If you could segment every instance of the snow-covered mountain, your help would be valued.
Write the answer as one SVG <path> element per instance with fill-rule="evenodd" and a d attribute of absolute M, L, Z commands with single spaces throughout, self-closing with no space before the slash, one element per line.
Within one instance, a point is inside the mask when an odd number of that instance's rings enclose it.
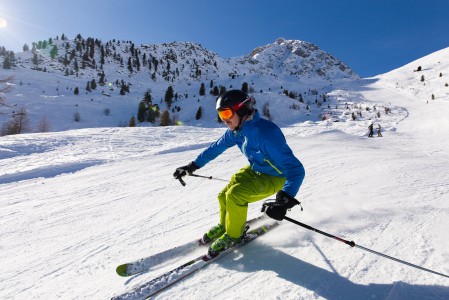
<path fill-rule="evenodd" d="M 38 53 L 34 61 L 33 50 L 17 54 L 15 65 L 20 67 L 51 72 L 75 74 L 86 77 L 96 75 L 89 72 L 92 68 L 98 72 L 104 71 L 106 76 L 110 81 L 114 81 L 118 74 L 125 74 L 135 78 L 137 74 L 144 74 L 148 80 L 152 76 L 170 83 L 181 80 L 191 80 L 204 81 L 250 75 L 267 75 L 276 76 L 295 75 L 308 78 L 318 77 L 330 80 L 344 78 L 352 79 L 358 77 L 346 64 L 312 44 L 305 41 L 278 39 L 274 43 L 256 48 L 250 54 L 239 57 L 225 59 L 195 43 L 187 42 L 175 42 L 156 45 L 136 45 L 129 41 L 109 41 L 105 43 L 93 38 L 84 39 L 80 36 L 72 40 L 56 39 L 47 44 L 45 48 L 35 49 Z M 55 47 L 59 50 L 52 55 L 52 51 Z"/>
<path fill-rule="evenodd" d="M 249 74 L 264 74 L 266 75 L 275 74 L 283 77 L 293 75 L 310 78 L 317 77 L 324 78 L 331 81 L 343 78 L 349 79 L 358 77 L 345 63 L 337 59 L 330 54 L 323 51 L 316 45 L 304 41 L 292 40 L 286 40 L 280 37 L 275 43 L 256 48 L 249 55 L 237 60 L 246 66 L 250 65 L 249 70 Z"/>
<path fill-rule="evenodd" d="M 137 114 L 137 109 L 146 92 L 151 92 L 151 104 L 161 111 L 168 110 L 174 123 L 197 125 L 219 126 L 214 110 L 216 94 L 225 89 L 241 88 L 243 83 L 247 83 L 251 92 L 255 94 L 260 106 L 276 103 L 270 109 L 274 117 L 277 113 L 277 105 L 292 107 L 292 111 L 288 119 L 292 122 L 308 119 L 315 120 L 322 117 L 322 108 L 314 105 L 326 101 L 323 96 L 341 83 L 359 80 L 358 76 L 345 64 L 312 44 L 302 41 L 278 39 L 275 43 L 257 48 L 249 54 L 233 58 L 223 58 L 197 44 L 188 42 L 176 42 L 157 45 L 136 45 L 128 41 L 110 41 L 103 43 L 97 39 L 77 37 L 71 41 L 64 37 L 38 43 L 30 50 L 15 54 L 10 69 L 0 69 L 1 78 L 14 77 L 9 83 L 13 88 L 10 93 L 3 96 L 9 105 L 1 107 L 0 123 L 8 122 L 21 106 L 29 113 L 32 124 L 28 132 L 35 131 L 44 118 L 48 119 L 52 131 L 91 127 L 112 126 L 126 126 L 132 116 Z M 168 106 L 164 101 L 167 87 L 172 86 L 175 94 L 172 105 Z M 62 114 L 67 106 L 73 107 L 68 116 Z M 205 88 L 205 95 L 200 96 L 201 83 Z M 201 107 L 202 117 L 197 120 L 196 115 Z M 67 123 L 58 122 L 59 118 L 65 119 Z M 81 116 L 74 122 L 74 114 Z"/>

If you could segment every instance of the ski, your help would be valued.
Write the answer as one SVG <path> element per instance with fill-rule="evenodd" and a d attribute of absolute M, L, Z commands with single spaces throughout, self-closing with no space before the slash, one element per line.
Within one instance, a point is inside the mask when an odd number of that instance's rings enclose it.
<path fill-rule="evenodd" d="M 176 283 L 197 272 L 206 266 L 220 258 L 232 252 L 236 249 L 252 241 L 258 237 L 263 235 L 279 225 L 279 221 L 273 221 L 249 231 L 245 234 L 240 243 L 234 245 L 213 258 L 208 258 L 207 255 L 201 255 L 157 277 L 121 295 L 113 297 L 112 300 L 131 299 L 147 299 L 170 287 Z"/>
<path fill-rule="evenodd" d="M 194 251 L 203 248 L 207 249 L 208 244 L 200 244 L 198 240 L 194 240 L 181 246 L 177 246 L 159 253 L 157 253 L 148 257 L 137 260 L 133 262 L 122 264 L 116 267 L 116 272 L 119 276 L 126 277 L 136 275 L 148 271 L 157 266 L 161 266 L 167 263 L 175 257 L 185 256 Z M 249 225 L 266 218 L 264 214 L 247 221 L 247 225 Z"/>

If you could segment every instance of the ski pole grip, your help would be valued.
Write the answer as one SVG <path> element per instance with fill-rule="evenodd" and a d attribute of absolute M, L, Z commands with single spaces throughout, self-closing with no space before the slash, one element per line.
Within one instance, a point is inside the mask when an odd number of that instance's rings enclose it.
<path fill-rule="evenodd" d="M 184 180 L 180 177 L 178 179 L 183 186 L 186 186 L 186 184 Z"/>

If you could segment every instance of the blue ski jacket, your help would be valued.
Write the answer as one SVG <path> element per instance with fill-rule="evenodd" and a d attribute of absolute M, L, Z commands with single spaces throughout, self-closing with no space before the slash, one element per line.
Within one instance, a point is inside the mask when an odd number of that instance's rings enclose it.
<path fill-rule="evenodd" d="M 295 197 L 303 181 L 305 175 L 305 171 L 301 162 L 296 158 L 288 145 L 284 136 L 281 130 L 277 125 L 270 121 L 261 118 L 257 109 L 254 116 L 249 118 L 242 124 L 241 129 L 237 131 L 233 131 L 229 129 L 217 141 L 213 143 L 198 156 L 194 162 L 198 167 L 202 167 L 214 159 L 221 154 L 227 149 L 236 145 L 240 148 L 241 152 L 247 157 L 251 168 L 257 173 L 258 172 L 274 176 L 284 177 L 286 180 L 282 189 L 284 191 L 293 197 Z"/>

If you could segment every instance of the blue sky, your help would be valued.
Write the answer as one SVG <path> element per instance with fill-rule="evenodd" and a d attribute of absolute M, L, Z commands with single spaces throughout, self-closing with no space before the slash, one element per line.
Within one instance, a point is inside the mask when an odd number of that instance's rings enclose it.
<path fill-rule="evenodd" d="M 308 41 L 347 63 L 353 70 L 363 77 L 373 76 L 387 72 L 433 52 L 449 46 L 449 0 L 295 0 L 279 0 L 275 1 L 261 0 L 230 0 L 226 1 L 206 0 L 166 0 L 160 1 L 146 0 L 79 0 L 75 1 L 57 0 L 0 0 L 0 45 L 16 52 L 21 51 L 23 45 L 58 36 L 63 33 L 71 39 L 80 32 L 83 37 L 98 38 L 105 42 L 112 39 L 129 40 L 137 43 L 156 44 L 175 41 L 189 41 L 198 43 L 223 57 L 233 57 L 247 54 L 256 47 L 272 43 L 279 37 Z"/>

